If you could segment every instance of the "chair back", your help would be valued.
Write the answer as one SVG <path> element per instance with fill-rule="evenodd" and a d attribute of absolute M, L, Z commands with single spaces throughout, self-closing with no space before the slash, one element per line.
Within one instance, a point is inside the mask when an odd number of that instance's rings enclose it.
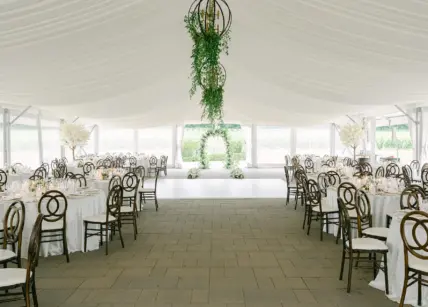
<path fill-rule="evenodd" d="M 337 198 L 342 200 L 342 202 L 348 210 L 355 210 L 356 208 L 358 193 L 358 189 L 352 183 L 348 182 L 345 182 L 340 184 L 337 190 Z"/>
<path fill-rule="evenodd" d="M 428 190 L 428 168 L 424 168 L 426 169 L 422 169 L 421 176 L 422 185 L 425 190 Z"/>
<path fill-rule="evenodd" d="M 375 173 L 375 178 L 378 178 L 385 177 L 385 168 L 383 166 L 379 166 L 381 167 L 378 167 Z"/>
<path fill-rule="evenodd" d="M 32 181 L 39 181 L 44 179 L 44 178 L 38 175 L 33 175 L 29 177 L 29 180 Z"/>
<path fill-rule="evenodd" d="M 419 210 L 420 206 L 420 202 L 421 200 L 426 198 L 426 196 L 425 192 L 422 187 L 421 187 L 417 185 L 408 185 L 402 192 L 400 198 L 400 207 L 402 210 L 406 209 L 415 210 Z"/>
<path fill-rule="evenodd" d="M 87 182 L 85 176 L 81 174 L 76 174 L 71 178 L 73 179 L 77 182 L 79 183 L 79 187 L 85 187 L 87 186 Z"/>
<path fill-rule="evenodd" d="M 107 167 L 107 169 L 112 167 L 112 163 L 113 164 L 111 159 L 107 158 L 103 160 L 103 164 L 102 164 L 106 169 Z"/>
<path fill-rule="evenodd" d="M 158 161 L 157 157 L 153 156 L 151 156 L 149 160 L 149 164 L 150 168 L 156 168 L 157 166 L 157 159 Z"/>
<path fill-rule="evenodd" d="M 313 172 L 314 170 L 314 163 L 311 158 L 307 158 L 304 163 L 305 163 L 305 171 L 308 172 Z"/>
<path fill-rule="evenodd" d="M 372 173 L 373 171 L 372 167 L 369 162 L 364 162 L 360 164 L 360 168 L 361 172 L 365 172 Z"/>
<path fill-rule="evenodd" d="M 12 246 L 12 251 L 16 253 L 18 259 L 21 259 L 21 255 L 22 235 L 24 227 L 25 221 L 25 204 L 21 201 L 14 201 L 8 208 L 5 214 L 3 222 L 3 249 L 7 249 L 8 245 Z"/>
<path fill-rule="evenodd" d="M 155 183 L 154 187 L 154 191 L 156 194 L 157 189 L 157 185 L 160 171 L 158 168 L 156 171 Z"/>
<path fill-rule="evenodd" d="M 327 173 L 323 172 L 321 174 L 320 172 L 318 176 L 317 177 L 317 182 L 320 190 L 322 194 L 326 195 L 327 193 L 327 189 L 330 185 L 329 176 Z"/>
<path fill-rule="evenodd" d="M 341 184 L 341 178 L 339 174 L 337 172 L 333 171 L 328 171 L 327 173 L 329 182 L 329 186 L 336 186 Z"/>
<path fill-rule="evenodd" d="M 137 161 L 136 157 L 132 156 L 130 157 L 129 158 L 129 165 L 131 169 L 135 168 L 137 165 Z"/>
<path fill-rule="evenodd" d="M 407 268 L 409 264 L 409 254 L 418 259 L 424 260 L 428 260 L 428 213 L 421 211 L 413 211 L 406 214 L 401 221 L 400 226 L 400 233 L 404 248 L 404 254 L 405 268 Z"/>
<path fill-rule="evenodd" d="M 73 175 L 75 174 L 71 172 L 67 172 L 65 176 L 65 179 L 73 179 L 75 175 Z"/>
<path fill-rule="evenodd" d="M 107 206 L 106 215 L 106 221 L 107 223 L 109 219 L 109 215 L 110 215 L 117 218 L 120 216 L 120 210 L 123 203 L 123 188 L 119 185 L 114 185 L 109 191 L 109 193 L 106 202 L 106 208 Z"/>
<path fill-rule="evenodd" d="M 0 191 L 4 191 L 5 187 L 7 183 L 8 178 L 7 174 L 4 170 L 0 170 Z"/>
<path fill-rule="evenodd" d="M 44 168 L 46 167 L 41 166 L 35 170 L 34 175 L 36 175 L 40 176 L 44 178 L 47 178 L 48 176 L 48 171 Z"/>
<path fill-rule="evenodd" d="M 65 196 L 62 192 L 55 190 L 50 190 L 45 193 L 40 199 L 38 203 L 38 212 L 43 214 L 43 220 L 47 222 L 53 222 L 62 221 L 65 228 L 66 220 L 66 214 L 68 206 L 67 200 Z"/>
<path fill-rule="evenodd" d="M 305 195 L 307 203 L 312 206 L 319 206 L 320 210 L 320 213 L 322 213 L 321 198 L 321 192 L 320 188 L 318 184 L 315 180 L 311 179 L 306 182 L 308 183 L 304 185 Z"/>
<path fill-rule="evenodd" d="M 134 192 L 136 193 L 138 189 L 139 181 L 138 176 L 133 172 L 127 172 L 123 177 L 121 182 L 123 190 L 129 194 L 130 192 Z"/>
<path fill-rule="evenodd" d="M 344 250 L 348 248 L 352 250 L 352 242 L 351 225 L 351 221 L 349 215 L 348 209 L 342 198 L 341 200 L 338 196 L 337 201 L 338 201 L 339 213 L 340 224 L 342 236 L 342 240 L 343 248 Z M 346 244 L 348 241 L 348 245 Z"/>
<path fill-rule="evenodd" d="M 409 165 L 404 165 L 402 168 L 402 173 L 403 177 L 402 177 L 404 181 L 406 187 L 411 185 L 412 184 L 412 180 L 413 176 L 412 175 L 412 171 Z"/>
<path fill-rule="evenodd" d="M 410 167 L 411 169 L 416 171 L 417 173 L 418 174 L 420 170 L 420 162 L 417 160 L 413 160 L 412 162 L 411 160 Z"/>
<path fill-rule="evenodd" d="M 50 168 L 49 164 L 45 162 L 46 163 L 42 163 L 41 166 L 42 167 L 45 169 L 47 174 L 49 174 Z"/>
<path fill-rule="evenodd" d="M 95 171 L 95 165 L 91 162 L 86 162 L 83 166 L 83 173 L 85 176 L 90 174 L 94 169 Z"/>
<path fill-rule="evenodd" d="M 289 170 L 287 166 L 284 166 L 285 177 L 286 179 L 287 187 L 289 187 L 291 183 L 290 177 Z"/>
<path fill-rule="evenodd" d="M 116 185 L 121 185 L 122 180 L 120 176 L 119 175 L 115 175 L 110 179 L 109 183 L 109 187 L 108 189 L 109 191 Z"/>
<path fill-rule="evenodd" d="M 359 237 L 362 237 L 362 232 L 366 229 L 372 227 L 372 221 L 371 206 L 370 201 L 367 195 L 364 191 L 360 190 L 358 192 L 357 190 L 357 195 L 356 210 L 358 219 L 357 220 L 357 224 Z"/>
<path fill-rule="evenodd" d="M 400 175 L 400 170 L 399 166 L 395 163 L 391 163 L 386 166 L 386 172 L 385 177 L 396 177 Z"/>

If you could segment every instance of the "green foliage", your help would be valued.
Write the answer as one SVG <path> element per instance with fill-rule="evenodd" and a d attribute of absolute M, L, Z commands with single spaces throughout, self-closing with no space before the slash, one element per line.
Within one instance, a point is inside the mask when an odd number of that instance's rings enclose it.
<path fill-rule="evenodd" d="M 402 139 L 404 140 L 396 139 L 396 140 L 380 138 L 376 140 L 377 149 L 378 148 L 379 150 L 386 149 L 412 149 L 412 143 L 410 139 Z"/>
<path fill-rule="evenodd" d="M 232 155 L 230 149 L 230 137 L 228 132 L 226 129 L 216 128 L 206 132 L 201 138 L 200 147 L 200 168 L 207 169 L 209 165 L 209 158 L 206 152 L 206 145 L 207 141 L 210 137 L 217 136 L 222 137 L 225 143 L 226 150 L 225 167 L 226 169 L 230 169 L 233 165 Z"/>
<path fill-rule="evenodd" d="M 225 72 L 219 61 L 221 52 L 228 54 L 228 44 L 230 40 L 230 30 L 226 31 L 222 37 L 216 30 L 214 25 L 206 27 L 206 31 L 202 33 L 197 14 L 193 12 L 184 19 L 187 30 L 193 42 L 192 54 L 191 77 L 192 83 L 190 93 L 191 98 L 195 94 L 198 88 L 202 88 L 202 97 L 200 103 L 203 109 L 202 118 L 207 118 L 212 123 L 221 122 L 223 117 L 223 88 L 226 78 Z"/>
<path fill-rule="evenodd" d="M 400 125 L 382 126 L 376 127 L 376 131 L 392 131 L 393 127 L 394 129 L 395 127 L 396 131 L 408 131 L 409 129 L 408 125 L 406 124 L 402 124 Z"/>

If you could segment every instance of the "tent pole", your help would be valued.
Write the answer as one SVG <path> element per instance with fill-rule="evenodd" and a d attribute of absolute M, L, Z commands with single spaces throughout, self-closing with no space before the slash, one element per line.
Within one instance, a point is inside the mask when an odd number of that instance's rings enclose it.
<path fill-rule="evenodd" d="M 42 164 L 44 160 L 43 157 L 43 140 L 42 136 L 41 117 L 41 112 L 39 111 L 37 115 L 37 120 L 36 125 L 37 123 L 38 139 L 39 158 L 40 165 Z"/>
<path fill-rule="evenodd" d="M 257 125 L 253 124 L 251 126 L 251 165 L 252 168 L 257 168 L 258 166 L 258 161 L 257 152 L 258 154 L 257 147 Z"/>

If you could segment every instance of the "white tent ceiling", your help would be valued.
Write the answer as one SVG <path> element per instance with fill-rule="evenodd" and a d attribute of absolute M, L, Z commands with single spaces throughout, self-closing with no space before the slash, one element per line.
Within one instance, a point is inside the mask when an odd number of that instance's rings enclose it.
<path fill-rule="evenodd" d="M 362 112 L 380 106 L 402 105 L 428 102 L 428 1 L 420 0 L 228 0 L 233 13 L 232 36 L 229 56 L 222 59 L 228 74 L 225 96 L 226 120 L 264 124 L 281 124 L 293 126 L 330 122 L 343 115 Z M 66 118 L 77 116 L 92 121 L 127 127 L 153 126 L 199 120 L 201 112 L 198 104 L 199 96 L 188 99 L 191 43 L 184 27 L 183 18 L 193 0 L 0 0 L 0 104 L 30 105 Z"/>

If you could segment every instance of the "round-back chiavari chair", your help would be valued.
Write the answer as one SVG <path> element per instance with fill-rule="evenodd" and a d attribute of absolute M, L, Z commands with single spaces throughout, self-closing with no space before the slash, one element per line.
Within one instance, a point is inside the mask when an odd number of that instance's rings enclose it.
<path fill-rule="evenodd" d="M 96 169 L 95 165 L 91 162 L 86 162 L 83 166 L 83 174 L 86 176 L 90 174 Z"/>
<path fill-rule="evenodd" d="M 399 176 L 400 174 L 400 170 L 399 166 L 395 163 L 390 163 L 386 166 L 386 170 L 385 177 L 395 177 L 395 178 Z"/>
<path fill-rule="evenodd" d="M 382 166 L 381 166 L 377 168 L 375 174 L 375 178 L 381 178 L 385 177 L 385 168 Z"/>
<path fill-rule="evenodd" d="M 8 179 L 8 175 L 7 174 L 4 170 L 0 170 L 0 191 L 4 191 L 5 190 Z"/>
<path fill-rule="evenodd" d="M 311 158 L 306 158 L 304 162 L 305 165 L 304 165 L 306 173 L 313 172 L 314 172 L 314 163 Z"/>
<path fill-rule="evenodd" d="M 420 208 L 420 202 L 424 199 L 426 198 L 426 194 L 423 188 L 418 185 L 408 185 L 402 192 L 400 196 L 400 207 L 403 211 L 404 209 L 411 210 L 419 210 Z"/>

